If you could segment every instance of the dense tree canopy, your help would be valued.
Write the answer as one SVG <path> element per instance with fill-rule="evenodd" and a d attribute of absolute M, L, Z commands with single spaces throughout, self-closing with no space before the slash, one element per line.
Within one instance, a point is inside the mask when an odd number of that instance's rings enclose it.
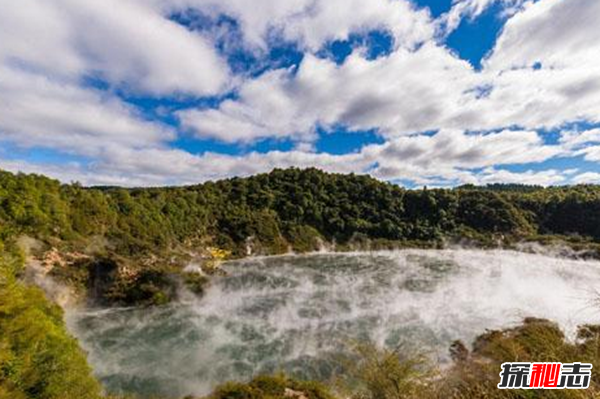
<path fill-rule="evenodd" d="M 403 241 L 415 240 L 428 241 L 463 235 L 527 237 L 533 235 L 579 236 L 596 241 L 600 240 L 600 187 L 584 186 L 542 188 L 534 186 L 496 185 L 485 187 L 466 186 L 453 189 L 433 189 L 409 190 L 365 176 L 330 174 L 314 169 L 287 169 L 245 178 L 237 178 L 187 187 L 135 189 L 109 188 L 84 188 L 77 184 L 63 185 L 54 180 L 40 176 L 0 172 L 0 222 L 5 227 L 43 239 L 53 238 L 74 245 L 87 243 L 92 237 L 105 239 L 120 254 L 129 255 L 171 248 L 209 239 L 215 244 L 242 254 L 249 240 L 263 253 L 284 252 L 290 247 L 300 250 L 313 250 L 320 240 L 344 244 L 360 239 Z"/>

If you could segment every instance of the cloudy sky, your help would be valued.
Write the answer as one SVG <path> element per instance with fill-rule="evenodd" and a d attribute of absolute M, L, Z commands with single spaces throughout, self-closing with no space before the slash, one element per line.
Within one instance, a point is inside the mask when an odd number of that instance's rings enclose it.
<path fill-rule="evenodd" d="M 0 169 L 41 173 L 69 182 L 134 186 L 185 184 L 268 171 L 275 167 L 314 166 L 330 171 L 364 173 L 410 187 L 496 183 L 559 184 L 600 183 L 600 0 L 10 0 L 0 0 Z"/>

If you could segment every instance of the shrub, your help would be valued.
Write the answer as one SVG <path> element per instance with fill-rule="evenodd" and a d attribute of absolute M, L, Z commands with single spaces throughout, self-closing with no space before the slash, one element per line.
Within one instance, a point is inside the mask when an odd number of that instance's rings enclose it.
<path fill-rule="evenodd" d="M 353 354 L 342 362 L 345 366 L 341 384 L 341 391 L 346 392 L 344 396 L 354 399 L 396 399 L 424 397 L 429 391 L 429 381 L 434 373 L 425 356 L 405 352 L 401 345 L 394 349 L 379 348 L 369 343 L 359 343 L 354 346 Z"/>
<path fill-rule="evenodd" d="M 47 300 L 40 289 L 25 286 L 16 280 L 14 275 L 15 263 L 23 261 L 4 250 L 0 257 L 0 398 L 27 399 L 95 399 L 100 397 L 100 385 L 92 376 L 84 354 L 78 346 L 77 341 L 68 334 L 64 326 L 62 310 Z"/>
<path fill-rule="evenodd" d="M 283 375 L 277 375 L 273 376 L 258 376 L 248 383 L 242 383 L 230 382 L 217 387 L 214 393 L 205 399 L 291 399 L 295 398 L 299 399 L 303 397 L 307 399 L 335 399 L 325 387 L 318 383 L 297 381 L 289 378 Z"/>

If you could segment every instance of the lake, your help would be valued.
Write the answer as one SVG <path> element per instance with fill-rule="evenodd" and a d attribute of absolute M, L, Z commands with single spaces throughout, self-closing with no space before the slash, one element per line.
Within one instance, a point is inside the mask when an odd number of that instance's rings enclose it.
<path fill-rule="evenodd" d="M 358 340 L 393 347 L 401 344 L 408 349 L 425 353 L 442 366 L 449 362 L 448 347 L 453 340 L 460 339 L 468 344 L 487 329 L 509 327 L 529 316 L 553 319 L 571 335 L 579 324 L 600 322 L 600 309 L 597 305 L 597 290 L 600 285 L 600 262 L 564 259 L 545 255 L 496 250 L 404 250 L 372 253 L 320 254 L 257 258 L 225 263 L 226 276 L 214 278 L 204 297 L 199 300 L 184 292 L 181 301 L 166 307 L 149 309 L 90 309 L 67 312 L 67 324 L 89 354 L 89 361 L 109 392 L 151 394 L 169 397 L 207 394 L 216 384 L 229 380 L 243 380 L 260 373 L 270 373 L 282 370 L 300 378 L 327 379 L 336 371 L 336 356 Z"/>

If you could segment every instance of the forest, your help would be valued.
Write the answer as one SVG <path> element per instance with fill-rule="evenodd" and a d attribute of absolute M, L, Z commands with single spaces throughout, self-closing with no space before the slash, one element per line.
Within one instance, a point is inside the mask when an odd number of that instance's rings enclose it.
<path fill-rule="evenodd" d="M 545 188 L 534 186 L 496 185 L 484 187 L 466 186 L 450 189 L 425 189 L 410 190 L 366 176 L 331 174 L 315 169 L 296 169 L 292 168 L 246 178 L 236 178 L 186 187 L 146 188 L 83 187 L 77 183 L 66 184 L 41 176 L 0 172 L 0 220 L 3 236 L 25 234 L 56 246 L 89 250 L 91 243 L 103 241 L 111 252 L 128 257 L 208 243 L 232 252 L 234 256 L 244 256 L 251 246 L 252 253 L 271 254 L 293 251 L 304 252 L 314 250 L 322 243 L 335 243 L 342 246 L 367 242 L 439 245 L 453 239 L 471 239 L 483 243 L 559 237 L 567 241 L 592 244 L 600 240 L 600 187 L 588 185 Z"/>
<path fill-rule="evenodd" d="M 192 290 L 201 294 L 208 279 L 191 274 L 182 274 L 182 268 L 193 258 L 210 251 L 222 253 L 220 258 L 235 258 L 250 255 L 270 255 L 291 252 L 303 253 L 326 248 L 337 250 L 364 250 L 414 247 L 441 248 L 450 245 L 511 248 L 524 242 L 533 242 L 571 248 L 581 256 L 598 257 L 600 253 L 600 187 L 590 185 L 555 187 L 522 186 L 518 185 L 465 186 L 449 189 L 408 189 L 367 176 L 333 174 L 314 169 L 291 168 L 245 178 L 235 178 L 185 187 L 144 188 L 84 187 L 77 183 L 65 184 L 43 176 L 0 172 L 0 236 L 33 239 L 36 244 L 28 250 L 34 258 L 45 259 L 54 277 L 73 286 L 104 305 L 159 304 L 174 300 L 176 293 L 172 276 L 181 277 Z"/>

